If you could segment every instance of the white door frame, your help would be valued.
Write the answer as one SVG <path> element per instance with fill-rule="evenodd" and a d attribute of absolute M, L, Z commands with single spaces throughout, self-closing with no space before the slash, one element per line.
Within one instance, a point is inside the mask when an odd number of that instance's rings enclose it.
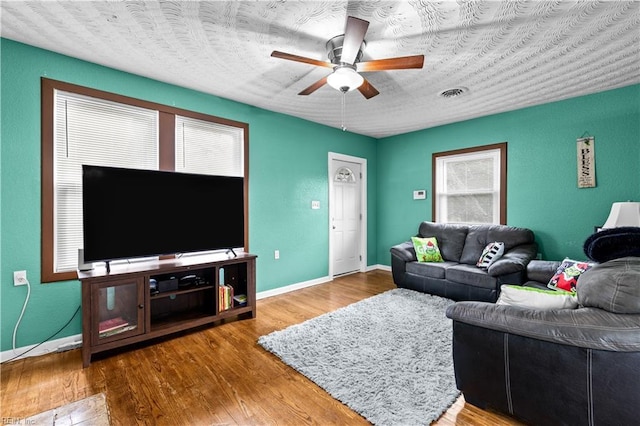
<path fill-rule="evenodd" d="M 333 269 L 334 249 L 333 234 L 331 226 L 331 216 L 334 193 L 334 181 L 332 173 L 332 163 L 334 160 L 351 162 L 359 164 L 361 167 L 362 178 L 360 180 L 360 200 L 362 219 L 360 222 L 360 243 L 361 257 L 359 271 L 366 272 L 367 262 L 367 159 L 338 153 L 328 152 L 328 159 L 329 207 L 328 211 L 329 253 L 329 277 L 334 278 Z"/>

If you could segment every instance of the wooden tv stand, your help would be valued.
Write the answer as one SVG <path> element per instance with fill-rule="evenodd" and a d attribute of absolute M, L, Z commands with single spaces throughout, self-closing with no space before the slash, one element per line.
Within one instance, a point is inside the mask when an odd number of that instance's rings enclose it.
<path fill-rule="evenodd" d="M 82 288 L 82 355 L 84 368 L 89 365 L 93 354 L 216 322 L 226 318 L 239 317 L 256 318 L 255 255 L 239 252 L 235 258 L 232 254 L 216 254 L 167 259 L 121 265 L 112 265 L 108 273 L 105 267 L 87 271 L 77 271 Z"/>

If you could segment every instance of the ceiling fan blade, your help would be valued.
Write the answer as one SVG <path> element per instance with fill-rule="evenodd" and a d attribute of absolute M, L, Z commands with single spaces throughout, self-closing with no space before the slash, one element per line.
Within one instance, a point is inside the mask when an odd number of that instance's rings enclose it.
<path fill-rule="evenodd" d="M 327 83 L 327 78 L 325 75 L 325 77 L 319 80 L 299 93 L 297 94 L 300 95 L 308 95 L 312 93 Z"/>
<path fill-rule="evenodd" d="M 358 89 L 363 96 L 367 99 L 369 99 L 379 94 L 379 91 L 368 82 L 365 78 L 363 83 Z"/>
<path fill-rule="evenodd" d="M 361 19 L 349 16 L 347 20 L 341 56 L 341 62 L 352 64 L 355 62 L 358 53 L 360 49 L 369 25 L 369 22 Z"/>
<path fill-rule="evenodd" d="M 304 57 L 279 51 L 273 51 L 271 55 L 273 57 L 294 61 L 299 62 L 305 63 L 322 67 L 333 68 L 335 65 L 329 62 L 316 60 L 311 58 Z"/>
<path fill-rule="evenodd" d="M 357 70 L 359 72 L 381 71 L 386 70 L 411 69 L 418 69 L 423 67 L 424 61 L 424 55 L 415 55 L 413 56 L 409 56 L 375 60 L 364 62 L 360 62 L 356 64 Z"/>

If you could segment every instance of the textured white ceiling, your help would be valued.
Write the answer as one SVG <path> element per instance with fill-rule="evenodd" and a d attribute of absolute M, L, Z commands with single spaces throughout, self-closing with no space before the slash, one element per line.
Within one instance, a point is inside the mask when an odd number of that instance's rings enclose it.
<path fill-rule="evenodd" d="M 383 71 L 363 74 L 381 93 L 367 101 L 357 90 L 346 95 L 346 126 L 348 131 L 375 137 L 383 137 L 640 83 L 640 1 L 631 1 L 343 1 L 276 1 L 0 1 L 2 37 L 136 74 L 335 127 L 341 127 L 341 94 L 327 85 L 306 97 L 296 94 L 329 73 L 331 69 L 269 57 L 273 49 L 326 61 L 325 41 L 344 32 L 347 15 L 370 21 L 363 60 L 422 54 L 426 55 L 423 69 Z M 463 96 L 443 98 L 438 93 L 458 86 L 469 89 Z"/>

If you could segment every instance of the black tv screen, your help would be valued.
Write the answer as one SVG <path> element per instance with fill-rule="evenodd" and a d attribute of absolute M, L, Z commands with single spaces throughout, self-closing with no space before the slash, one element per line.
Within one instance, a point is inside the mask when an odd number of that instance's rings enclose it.
<path fill-rule="evenodd" d="M 202 251 L 244 247 L 244 178 L 219 176 L 83 165 L 82 191 L 83 201 L 83 226 L 84 260 L 90 262 Z"/>

